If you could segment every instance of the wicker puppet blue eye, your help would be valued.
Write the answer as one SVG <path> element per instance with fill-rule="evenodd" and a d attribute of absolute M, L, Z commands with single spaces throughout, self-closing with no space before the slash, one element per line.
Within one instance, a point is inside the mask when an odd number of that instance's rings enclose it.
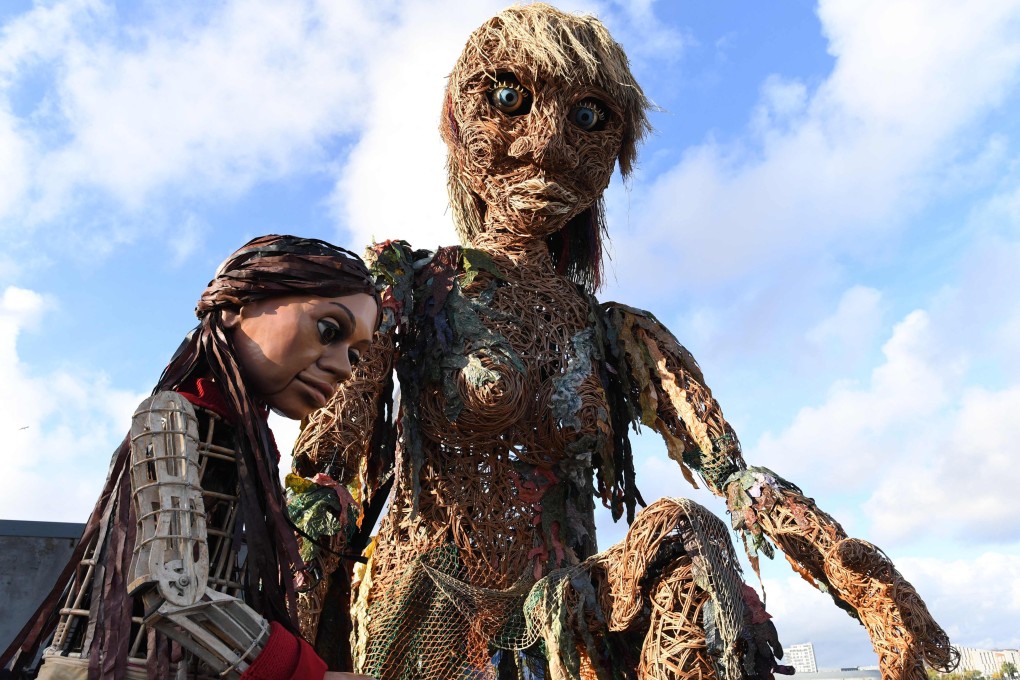
<path fill-rule="evenodd" d="M 588 131 L 596 131 L 604 128 L 607 117 L 605 110 L 601 104 L 594 100 L 585 100 L 574 107 L 569 114 L 569 118 L 572 123 L 583 130 Z"/>
<path fill-rule="evenodd" d="M 513 116 L 526 114 L 530 109 L 530 92 L 518 83 L 508 79 L 499 79 L 489 90 L 489 100 L 492 105 L 505 114 Z"/>

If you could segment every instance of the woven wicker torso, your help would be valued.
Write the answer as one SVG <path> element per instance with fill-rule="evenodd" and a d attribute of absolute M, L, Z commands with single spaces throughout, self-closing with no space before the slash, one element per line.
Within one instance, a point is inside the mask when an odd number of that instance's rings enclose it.
<path fill-rule="evenodd" d="M 454 322 L 459 307 L 472 307 L 490 337 L 480 345 L 497 341 L 505 344 L 516 361 L 501 359 L 490 347 L 467 353 L 468 365 L 455 376 L 460 410 L 451 421 L 448 395 L 440 381 L 425 384 L 418 410 L 422 431 L 419 512 L 413 517 L 413 490 L 401 485 L 381 532 L 375 568 L 376 587 L 382 587 L 416 558 L 442 544 L 453 542 L 466 571 L 465 580 L 476 587 L 507 589 L 525 576 L 536 578 L 557 566 L 573 563 L 595 551 L 591 478 L 592 453 L 610 438 L 605 395 L 595 367 L 599 349 L 592 333 L 590 303 L 568 280 L 536 267 L 510 266 L 497 255 L 493 256 L 502 276 L 480 275 L 466 288 L 454 287 L 444 304 Z M 423 317 L 410 323 L 431 323 Z"/>
<path fill-rule="evenodd" d="M 208 586 L 218 591 L 241 598 L 245 549 L 238 530 L 238 484 L 235 430 L 212 412 L 202 408 L 195 408 L 199 429 L 199 469 L 207 526 L 210 564 Z M 60 618 L 46 656 L 57 655 L 83 659 L 88 657 L 92 641 L 89 623 L 91 597 L 94 589 L 102 587 L 102 557 L 105 553 L 105 538 L 108 534 L 105 523 L 93 543 L 87 547 L 75 579 L 60 610 Z M 136 598 L 133 608 L 128 667 L 144 668 L 147 651 L 147 630 L 142 624 L 141 600 Z M 187 677 L 198 678 L 205 677 L 193 659 L 187 671 Z"/>

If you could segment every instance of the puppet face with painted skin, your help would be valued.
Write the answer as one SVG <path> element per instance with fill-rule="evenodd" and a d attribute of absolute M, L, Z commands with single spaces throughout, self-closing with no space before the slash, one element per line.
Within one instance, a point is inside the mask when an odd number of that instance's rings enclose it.
<path fill-rule="evenodd" d="M 509 8 L 473 33 L 450 78 L 441 130 L 450 150 L 449 173 L 451 196 L 462 240 L 469 241 L 480 231 L 495 229 L 526 237 L 545 237 L 562 229 L 571 219 L 593 207 L 608 184 L 618 159 L 624 174 L 630 170 L 637 141 L 647 129 L 645 113 L 648 103 L 629 71 L 626 56 L 600 23 L 589 18 L 566 14 L 543 4 Z"/>
<path fill-rule="evenodd" d="M 371 344 L 376 326 L 378 308 L 375 298 L 363 292 L 350 295 L 330 297 L 311 295 L 294 295 L 264 298 L 244 305 L 237 309 L 229 308 L 223 310 L 224 326 L 231 335 L 237 358 L 252 391 L 270 407 L 287 418 L 300 419 L 327 405 L 341 382 L 350 379 L 354 367 Z"/>

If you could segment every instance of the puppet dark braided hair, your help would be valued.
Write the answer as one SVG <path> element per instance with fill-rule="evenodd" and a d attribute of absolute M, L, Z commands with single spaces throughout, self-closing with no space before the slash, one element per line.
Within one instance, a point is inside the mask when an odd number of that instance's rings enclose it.
<path fill-rule="evenodd" d="M 360 258 L 351 252 L 316 239 L 272 235 L 255 238 L 229 257 L 220 267 L 197 303 L 196 312 L 202 323 L 168 367 L 154 391 L 179 388 L 187 378 L 201 372 L 202 364 L 219 384 L 236 416 L 242 434 L 238 470 L 240 479 L 241 501 L 248 551 L 246 602 L 266 617 L 298 631 L 293 571 L 301 565 L 292 525 L 287 521 L 283 496 L 277 479 L 278 471 L 268 428 L 260 412 L 263 408 L 248 391 L 221 313 L 224 308 L 235 308 L 267 298 L 300 294 L 334 297 L 366 292 L 378 299 L 371 275 Z"/>

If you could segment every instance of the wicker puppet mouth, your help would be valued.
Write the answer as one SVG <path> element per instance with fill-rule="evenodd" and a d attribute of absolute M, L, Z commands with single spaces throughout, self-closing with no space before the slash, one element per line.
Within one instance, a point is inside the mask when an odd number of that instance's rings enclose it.
<path fill-rule="evenodd" d="M 571 213 L 578 201 L 578 196 L 573 192 L 554 182 L 548 182 L 539 178 L 532 178 L 508 187 L 508 205 L 517 212 L 532 212 L 543 215 L 552 216 L 566 215 Z"/>

